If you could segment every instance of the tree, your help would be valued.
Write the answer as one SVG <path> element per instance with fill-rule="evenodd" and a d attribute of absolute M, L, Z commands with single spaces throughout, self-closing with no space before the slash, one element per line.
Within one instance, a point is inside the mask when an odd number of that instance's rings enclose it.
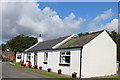
<path fill-rule="evenodd" d="M 113 31 L 110 33 L 111 38 L 114 40 L 117 45 L 118 42 L 118 36 L 117 32 Z"/>
<path fill-rule="evenodd" d="M 120 34 L 118 34 L 117 47 L 117 58 L 119 62 L 120 60 Z"/>
<path fill-rule="evenodd" d="M 7 51 L 7 49 L 6 44 L 1 44 L 0 49 L 3 51 Z"/>
<path fill-rule="evenodd" d="M 120 61 L 120 34 L 117 34 L 117 32 L 113 31 L 110 33 L 109 33 L 111 37 L 117 45 L 117 60 Z"/>
<path fill-rule="evenodd" d="M 37 42 L 37 38 L 26 36 L 22 34 L 23 35 L 19 35 L 8 41 L 6 44 L 7 47 L 10 51 L 15 52 L 15 57 L 17 52 L 22 52 L 33 45 Z"/>

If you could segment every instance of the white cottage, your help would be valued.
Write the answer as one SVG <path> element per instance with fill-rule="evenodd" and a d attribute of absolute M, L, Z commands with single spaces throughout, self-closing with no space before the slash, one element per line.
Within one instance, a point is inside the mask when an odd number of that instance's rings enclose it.
<path fill-rule="evenodd" d="M 51 68 L 52 70 L 52 72 L 57 72 L 59 68 L 60 69 L 62 70 L 62 74 L 69 75 L 70 75 L 74 72 L 78 73 L 77 74 L 77 77 L 84 78 L 88 78 L 102 76 L 112 75 L 116 74 L 116 45 L 114 41 L 111 38 L 108 33 L 104 30 L 104 31 L 93 32 L 93 33 L 82 35 L 72 34 L 74 35 L 62 37 L 50 40 L 44 41 L 42 41 L 42 37 L 41 36 L 37 39 L 39 40 L 38 43 L 37 43 L 28 49 L 24 52 L 24 63 L 26 63 L 30 61 L 32 62 L 32 66 L 34 66 L 36 63 L 38 66 L 42 66 L 43 70 L 48 70 L 46 69 Z"/>
<path fill-rule="evenodd" d="M 24 57 L 24 53 L 17 52 L 16 57 L 16 62 L 19 62 L 25 60 L 23 59 Z"/>

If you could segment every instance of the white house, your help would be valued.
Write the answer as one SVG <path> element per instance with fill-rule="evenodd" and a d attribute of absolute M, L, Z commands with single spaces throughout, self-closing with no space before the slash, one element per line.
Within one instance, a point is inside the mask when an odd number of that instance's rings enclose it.
<path fill-rule="evenodd" d="M 37 39 L 39 40 L 38 43 L 37 43 L 28 49 L 24 51 L 24 63 L 26 63 L 30 61 L 32 62 L 32 66 L 34 66 L 36 63 L 38 66 L 42 66 L 43 70 L 48 70 L 46 69 L 51 68 L 52 70 L 52 72 L 57 72 L 59 68 L 60 69 L 62 70 L 62 74 L 69 75 L 70 75 L 74 72 L 78 73 L 77 74 L 77 77 L 84 78 L 88 78 L 102 76 L 112 75 L 116 74 L 116 45 L 109 35 L 105 30 L 101 31 L 95 32 L 89 34 L 81 35 L 74 34 L 70 36 L 67 36 L 54 39 L 50 40 L 43 41 L 41 36 Z"/>
<path fill-rule="evenodd" d="M 24 57 L 24 53 L 21 53 L 17 52 L 16 57 L 16 62 L 20 62 L 20 61 L 25 59 L 23 59 Z"/>

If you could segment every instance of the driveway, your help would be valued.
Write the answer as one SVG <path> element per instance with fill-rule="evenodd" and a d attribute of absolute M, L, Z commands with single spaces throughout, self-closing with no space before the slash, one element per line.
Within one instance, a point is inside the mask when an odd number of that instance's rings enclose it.
<path fill-rule="evenodd" d="M 3 62 L 2 65 L 2 78 L 38 78 L 41 80 L 40 78 L 45 78 L 43 79 L 47 78 L 47 77 L 39 75 L 38 74 L 27 71 L 23 70 L 19 68 L 17 68 L 8 64 L 7 62 Z M 33 80 L 34 80 L 35 79 L 33 79 Z"/>

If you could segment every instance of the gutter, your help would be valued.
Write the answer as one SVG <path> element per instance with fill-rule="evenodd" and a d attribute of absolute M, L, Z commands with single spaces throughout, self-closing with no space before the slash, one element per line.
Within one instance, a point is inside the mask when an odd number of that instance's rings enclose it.
<path fill-rule="evenodd" d="M 80 78 L 81 80 L 81 76 L 82 66 L 82 52 L 83 46 L 81 46 L 80 50 L 81 48 L 80 53 Z"/>

